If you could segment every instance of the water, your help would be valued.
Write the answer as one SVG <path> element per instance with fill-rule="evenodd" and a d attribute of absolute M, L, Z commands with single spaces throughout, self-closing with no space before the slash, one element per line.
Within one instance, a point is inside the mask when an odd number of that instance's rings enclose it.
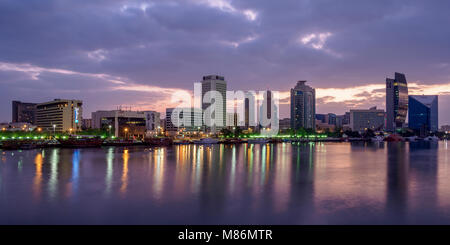
<path fill-rule="evenodd" d="M 159 148 L 133 147 L 107 147 L 99 149 L 45 149 L 21 151 L 0 151 L 0 224 L 450 224 L 450 161 L 447 141 L 434 142 L 394 143 L 314 143 L 294 145 L 287 143 L 259 145 L 214 145 L 210 146 L 186 145 Z"/>

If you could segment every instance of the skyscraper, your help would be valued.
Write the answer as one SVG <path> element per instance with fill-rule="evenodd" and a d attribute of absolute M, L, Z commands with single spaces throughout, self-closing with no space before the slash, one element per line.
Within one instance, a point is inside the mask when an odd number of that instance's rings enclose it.
<path fill-rule="evenodd" d="M 291 128 L 294 129 L 304 128 L 309 129 L 315 129 L 315 89 L 309 86 L 305 85 L 306 81 L 298 81 L 295 87 L 291 91 Z"/>
<path fill-rule="evenodd" d="M 405 122 L 408 110 L 408 90 L 406 78 L 404 74 L 398 73 L 396 71 L 394 79 L 386 78 L 386 115 L 387 113 L 386 122 L 386 130 L 392 132 L 399 128 L 402 128 Z"/>
<path fill-rule="evenodd" d="M 32 103 L 24 103 L 20 101 L 12 101 L 12 122 L 15 123 L 20 122 L 24 122 L 28 123 L 35 124 L 35 120 L 36 106 L 38 104 Z"/>
<path fill-rule="evenodd" d="M 206 129 L 211 132 L 215 133 L 219 130 L 226 125 L 226 96 L 227 84 L 224 77 L 216 75 L 209 75 L 203 77 L 202 83 L 202 107 L 203 113 L 213 103 L 215 102 L 214 111 L 211 115 L 212 118 L 204 118 L 204 124 L 207 126 Z M 205 96 L 209 91 L 217 91 L 222 97 L 212 95 L 212 103 L 204 102 Z M 215 119 L 216 124 L 213 125 L 211 119 Z"/>
<path fill-rule="evenodd" d="M 415 130 L 428 131 L 438 131 L 438 95 L 409 95 L 409 103 L 408 123 L 408 127 Z"/>

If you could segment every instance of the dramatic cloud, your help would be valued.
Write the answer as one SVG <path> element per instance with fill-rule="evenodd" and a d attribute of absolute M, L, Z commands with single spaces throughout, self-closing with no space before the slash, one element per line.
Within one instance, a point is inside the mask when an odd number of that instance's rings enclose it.
<path fill-rule="evenodd" d="M 262 0 L 156 0 L 152 1 L 124 0 L 75 1 L 37 0 L 21 1 L 1 0 L 0 7 L 0 121 L 9 121 L 11 112 L 10 104 L 13 99 L 36 102 L 57 98 L 75 98 L 84 100 L 84 117 L 90 117 L 90 112 L 99 109 L 113 109 L 121 105 L 131 106 L 135 109 L 153 109 L 164 112 L 166 106 L 173 106 L 170 93 L 191 92 L 194 82 L 198 82 L 205 73 L 225 75 L 230 90 L 277 90 L 286 95 L 298 80 L 308 80 L 308 84 L 317 88 L 317 111 L 341 113 L 351 108 L 384 107 L 384 82 L 386 77 L 392 77 L 395 71 L 405 73 L 409 82 L 411 94 L 439 94 L 440 124 L 450 124 L 450 114 L 446 113 L 450 108 L 450 50 L 448 46 L 450 17 L 447 12 L 450 7 L 450 1 L 350 0 L 337 2 L 330 0 L 288 0 L 284 1 Z M 280 99 L 283 103 L 281 110 L 282 117 L 289 116 L 285 96 Z"/>

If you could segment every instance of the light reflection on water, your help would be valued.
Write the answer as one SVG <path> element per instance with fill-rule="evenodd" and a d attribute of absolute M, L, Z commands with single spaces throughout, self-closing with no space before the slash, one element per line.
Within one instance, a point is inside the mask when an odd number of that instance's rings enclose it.
<path fill-rule="evenodd" d="M 184 145 L 152 148 L 138 147 L 107 147 L 100 149 L 51 149 L 20 151 L 1 151 L 0 178 L 0 224 L 396 224 L 441 223 L 450 224 L 450 174 L 447 141 L 439 142 L 391 143 L 312 143 L 293 145 L 286 143 L 273 144 L 209 145 Z"/>

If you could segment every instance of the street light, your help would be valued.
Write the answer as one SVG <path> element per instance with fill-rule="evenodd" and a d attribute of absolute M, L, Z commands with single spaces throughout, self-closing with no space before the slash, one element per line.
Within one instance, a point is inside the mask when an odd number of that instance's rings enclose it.
<path fill-rule="evenodd" d="M 110 125 L 108 126 L 109 130 L 109 134 L 111 135 L 111 131 L 112 125 Z"/>
<path fill-rule="evenodd" d="M 55 135 L 56 132 L 56 126 L 57 125 L 53 124 L 53 129 Z"/>
<path fill-rule="evenodd" d="M 125 134 L 125 138 L 129 138 L 127 136 L 128 128 L 125 128 L 124 130 Z"/>

